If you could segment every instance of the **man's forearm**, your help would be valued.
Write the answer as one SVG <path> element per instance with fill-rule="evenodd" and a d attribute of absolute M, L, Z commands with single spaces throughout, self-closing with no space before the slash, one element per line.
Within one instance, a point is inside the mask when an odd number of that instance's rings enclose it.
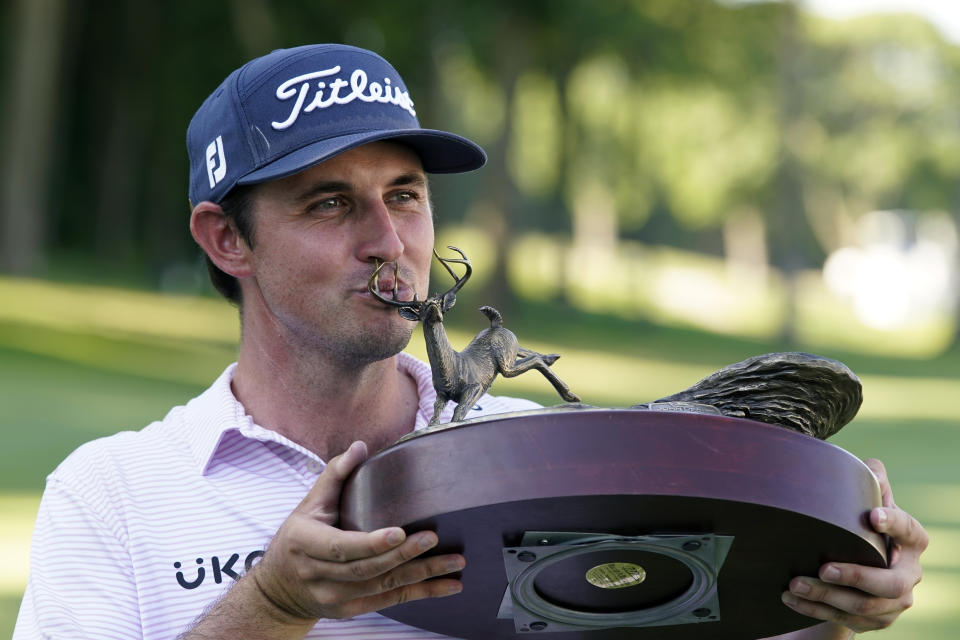
<path fill-rule="evenodd" d="M 316 621 L 291 616 L 278 608 L 263 594 L 254 578 L 249 574 L 239 581 L 198 619 L 190 630 L 179 636 L 177 640 L 222 640 L 241 638 L 256 638 L 260 640 L 302 640 L 314 625 Z"/>

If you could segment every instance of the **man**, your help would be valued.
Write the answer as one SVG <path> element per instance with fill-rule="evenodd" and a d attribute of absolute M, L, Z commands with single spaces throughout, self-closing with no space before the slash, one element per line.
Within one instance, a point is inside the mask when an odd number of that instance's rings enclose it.
<path fill-rule="evenodd" d="M 369 533 L 337 529 L 339 494 L 345 478 L 364 458 L 428 422 L 435 396 L 428 367 L 401 352 L 415 326 L 373 298 L 365 288 L 376 263 L 396 263 L 399 277 L 389 268 L 379 281 L 382 291 L 397 289 L 399 299 L 425 298 L 434 234 L 426 173 L 466 171 L 481 167 L 486 157 L 476 144 L 452 134 L 419 128 L 412 100 L 395 69 L 371 52 L 340 45 L 318 45 L 274 52 L 235 71 L 201 106 L 189 127 L 191 232 L 206 254 L 215 284 L 240 307 L 242 335 L 238 358 L 204 394 L 138 433 L 122 433 L 81 447 L 50 476 L 35 530 L 30 578 L 14 638 L 301 638 L 438 638 L 375 613 L 400 602 L 457 594 L 465 558 L 456 554 L 422 557 L 438 540 L 432 531 L 407 534 L 396 526 Z M 799 612 L 861 630 L 886 626 L 908 605 L 920 572 L 917 559 L 927 540 L 921 526 L 894 505 L 882 467 L 876 466 L 886 507 L 871 514 L 874 525 L 897 542 L 891 567 L 885 570 L 830 563 L 818 578 L 796 578 L 784 600 Z M 528 401 L 486 396 L 471 416 L 533 407 Z M 848 637 L 850 630 L 832 622 L 795 637 Z"/>

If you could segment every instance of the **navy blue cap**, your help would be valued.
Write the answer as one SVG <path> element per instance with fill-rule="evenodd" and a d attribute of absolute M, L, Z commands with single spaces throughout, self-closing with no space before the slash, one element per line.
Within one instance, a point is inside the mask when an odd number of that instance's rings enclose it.
<path fill-rule="evenodd" d="M 190 162 L 189 200 L 194 204 L 206 200 L 218 202 L 236 185 L 263 182 L 295 174 L 342 152 L 370 142 L 389 139 L 403 142 L 419 155 L 425 171 L 432 173 L 454 173 L 474 170 L 485 164 L 486 154 L 475 142 L 448 132 L 420 128 L 413 102 L 401 77 L 386 60 L 373 52 L 341 44 L 321 44 L 278 50 L 251 61 L 229 75 L 197 110 L 187 130 L 187 145 Z"/>

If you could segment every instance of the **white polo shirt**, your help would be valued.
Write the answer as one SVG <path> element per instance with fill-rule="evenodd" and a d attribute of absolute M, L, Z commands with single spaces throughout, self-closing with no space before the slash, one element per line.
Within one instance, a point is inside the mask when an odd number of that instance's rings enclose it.
<path fill-rule="evenodd" d="M 140 431 L 120 433 L 82 445 L 48 477 L 32 540 L 30 573 L 13 640 L 44 639 L 172 639 L 182 633 L 258 559 L 276 531 L 315 482 L 326 464 L 313 453 L 275 432 L 255 424 L 232 393 L 230 385 L 236 366 L 231 364 L 207 391 Z M 306 637 L 408 640 L 442 638 L 374 613 L 347 620 L 321 620 Z M 397 363 L 417 381 L 420 400 L 414 429 L 426 427 L 436 398 L 428 365 L 401 353 Z M 468 417 L 537 408 L 531 401 L 485 395 Z M 454 407 L 449 403 L 442 418 L 449 421 Z"/>

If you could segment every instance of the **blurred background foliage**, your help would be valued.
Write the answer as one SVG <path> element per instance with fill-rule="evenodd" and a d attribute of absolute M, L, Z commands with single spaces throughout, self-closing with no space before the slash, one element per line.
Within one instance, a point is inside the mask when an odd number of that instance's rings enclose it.
<path fill-rule="evenodd" d="M 276 48 L 329 40 L 376 49 L 399 68 L 423 124 L 468 135 L 486 147 L 490 162 L 475 174 L 434 178 L 439 244 L 464 247 L 477 269 L 465 298 L 497 306 L 529 346 L 566 354 L 557 369 L 595 404 L 625 405 L 674 392 L 722 365 L 765 351 L 802 348 L 841 358 L 864 376 L 865 409 L 838 442 L 859 455 L 884 457 L 904 502 L 935 532 L 921 606 L 884 637 L 954 638 L 960 563 L 948 549 L 960 542 L 960 484 L 954 459 L 959 441 L 951 398 L 960 392 L 957 305 L 960 203 L 960 48 L 920 17 L 900 13 L 833 21 L 794 3 L 696 0 L 610 0 L 269 2 L 265 0 L 130 2 L 115 0 L 14 0 L 1 8 L 0 114 L 0 426 L 15 437 L 0 459 L 0 567 L 0 633 L 12 622 L 26 570 L 25 548 L 44 475 L 79 442 L 123 428 L 137 428 L 200 391 L 232 358 L 237 331 L 236 313 L 212 294 L 199 253 L 188 234 L 186 126 L 198 104 L 240 62 Z M 554 402 L 550 392 L 521 377 L 501 391 Z M 462 345 L 479 322 L 464 310 L 450 321 L 463 325 Z"/>
<path fill-rule="evenodd" d="M 359 0 L 343 6 L 322 2 L 269 3 L 264 0 L 152 3 L 98 0 L 9 2 L 3 15 L 6 35 L 0 265 L 5 272 L 65 280 L 92 279 L 180 293 L 207 293 L 209 288 L 187 227 L 185 127 L 198 104 L 238 62 L 279 47 L 318 41 L 344 41 L 379 50 L 403 72 L 423 123 L 468 134 L 489 149 L 490 163 L 476 174 L 435 179 L 440 226 L 455 234 L 476 231 L 476 247 L 465 247 L 488 272 L 487 297 L 508 310 L 519 294 L 740 334 L 778 336 L 816 345 L 844 344 L 925 356 L 945 351 L 956 341 L 960 75 L 960 48 L 916 15 L 879 15 L 844 21 L 820 18 L 789 2 L 718 3 L 708 0 L 465 2 Z M 805 315 L 837 316 L 847 331 L 805 326 Z M 616 274 L 631 274 L 628 294 Z M 828 278 L 831 259 L 843 276 Z"/>

